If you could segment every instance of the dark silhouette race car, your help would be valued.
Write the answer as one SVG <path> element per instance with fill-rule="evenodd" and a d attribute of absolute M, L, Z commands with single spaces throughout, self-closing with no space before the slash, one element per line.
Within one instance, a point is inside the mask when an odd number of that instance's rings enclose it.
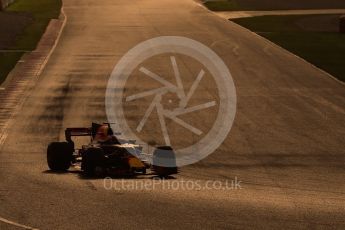
<path fill-rule="evenodd" d="M 118 139 L 108 123 L 99 124 L 93 123 L 91 127 L 84 128 L 67 128 L 65 131 L 65 137 L 66 141 L 62 142 L 53 142 L 49 144 L 47 151 L 47 160 L 49 168 L 54 171 L 59 171 L 68 170 L 73 165 L 80 164 L 82 173 L 87 176 L 104 176 L 108 174 L 126 176 L 132 176 L 138 174 L 145 174 L 149 168 L 155 174 L 161 177 L 165 177 L 174 174 L 178 173 L 176 162 L 175 154 L 173 150 L 170 146 L 161 146 L 156 148 L 152 156 L 142 153 L 143 148 L 132 140 L 127 141 Z M 79 137 L 82 136 L 90 136 L 90 142 L 86 145 L 82 145 L 81 149 L 76 149 L 72 137 Z M 170 162 L 168 166 L 164 166 L 160 161 Z"/>

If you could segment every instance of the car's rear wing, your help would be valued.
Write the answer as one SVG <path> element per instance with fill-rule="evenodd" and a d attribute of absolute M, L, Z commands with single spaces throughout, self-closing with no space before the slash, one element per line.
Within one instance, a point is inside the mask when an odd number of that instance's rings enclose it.
<path fill-rule="evenodd" d="M 74 136 L 92 136 L 92 129 L 90 128 L 67 128 L 65 131 L 65 137 L 67 142 L 72 142 L 72 141 L 71 137 Z"/>

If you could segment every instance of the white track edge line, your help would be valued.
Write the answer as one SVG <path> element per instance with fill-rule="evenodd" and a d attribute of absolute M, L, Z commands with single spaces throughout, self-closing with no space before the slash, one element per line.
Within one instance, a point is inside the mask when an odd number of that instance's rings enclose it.
<path fill-rule="evenodd" d="M 39 230 L 39 229 L 31 227 L 17 223 L 4 218 L 0 217 L 0 222 L 1 222 L 11 225 L 22 228 L 29 230 Z"/>

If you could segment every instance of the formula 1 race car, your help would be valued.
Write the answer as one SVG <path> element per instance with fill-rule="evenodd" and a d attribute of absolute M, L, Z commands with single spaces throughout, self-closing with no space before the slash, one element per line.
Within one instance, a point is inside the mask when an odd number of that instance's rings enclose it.
<path fill-rule="evenodd" d="M 134 140 L 126 141 L 118 138 L 114 135 L 113 131 L 108 123 L 99 124 L 93 123 L 91 128 L 67 128 L 65 131 L 66 142 L 53 142 L 49 144 L 47 151 L 47 160 L 49 168 L 54 171 L 68 170 L 71 165 L 76 165 L 81 162 L 81 169 L 84 175 L 89 176 L 103 176 L 108 174 L 125 176 L 140 174 L 146 174 L 147 169 L 151 169 L 152 172 L 161 177 L 177 174 L 176 160 L 174 150 L 169 146 L 162 146 L 156 148 L 151 158 L 147 154 L 143 154 L 142 150 L 142 146 L 135 144 Z M 83 145 L 80 149 L 75 149 L 75 144 L 71 137 L 79 137 L 81 136 L 89 136 L 91 141 L 88 145 Z M 169 167 L 162 166 L 154 162 L 161 158 L 170 160 Z"/>

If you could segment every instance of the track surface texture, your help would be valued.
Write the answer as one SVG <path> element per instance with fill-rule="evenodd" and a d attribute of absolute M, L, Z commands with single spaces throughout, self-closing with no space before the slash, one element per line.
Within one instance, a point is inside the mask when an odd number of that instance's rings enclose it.
<path fill-rule="evenodd" d="M 345 228 L 345 185 L 344 181 L 345 163 L 345 87 L 325 73 L 264 39 L 233 23 L 218 17 L 191 0 L 120 0 L 84 1 L 64 0 L 64 8 L 68 21 L 57 46 L 34 88 L 28 96 L 7 133 L 7 138 L 1 147 L 0 158 L 0 217 L 21 224 L 41 229 L 201 229 L 276 229 L 282 226 L 287 229 Z M 73 172 L 57 174 L 47 171 L 45 151 L 49 141 L 63 140 L 64 128 L 74 126 L 89 126 L 92 121 L 106 121 L 104 100 L 107 81 L 114 66 L 127 51 L 139 43 L 148 39 L 165 35 L 187 37 L 199 41 L 209 47 L 221 57 L 232 73 L 237 92 L 237 111 L 233 127 L 223 144 L 210 156 L 197 164 L 182 168 L 180 174 L 170 181 L 190 180 L 204 182 L 208 180 L 231 180 L 236 177 L 242 181 L 242 189 L 226 191 L 213 189 L 203 190 L 164 189 L 158 186 L 155 190 L 133 189 L 116 191 L 104 189 L 102 179 L 86 179 Z M 170 63 L 158 59 L 155 68 L 161 74 L 172 71 Z M 129 119 L 139 122 L 147 107 L 138 106 Z M 217 90 L 211 82 L 203 92 L 195 95 L 200 97 L 217 94 Z M 127 88 L 150 88 L 150 83 L 136 84 L 132 80 Z M 207 123 L 208 119 L 203 116 L 194 116 L 193 123 Z M 16 227 L 0 221 L 0 229 L 12 229 Z M 161 137 L 159 125 L 152 133 L 153 139 Z M 152 181 L 151 176 L 146 176 L 127 181 Z M 175 141 L 183 144 L 187 134 L 174 137 Z M 190 59 L 183 59 L 186 67 Z M 209 112 L 210 120 L 215 117 Z"/>

